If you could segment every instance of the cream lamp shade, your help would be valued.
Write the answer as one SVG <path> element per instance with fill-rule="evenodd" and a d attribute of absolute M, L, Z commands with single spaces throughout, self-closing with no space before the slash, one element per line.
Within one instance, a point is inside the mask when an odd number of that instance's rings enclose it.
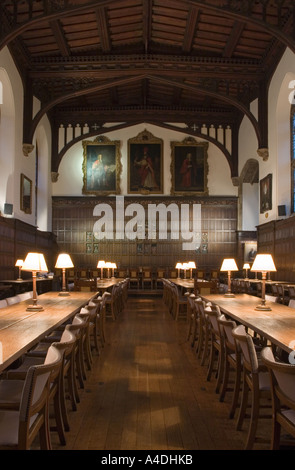
<path fill-rule="evenodd" d="M 225 258 L 220 269 L 222 271 L 227 271 L 228 273 L 228 289 L 227 293 L 225 293 L 224 297 L 235 297 L 235 296 L 231 291 L 231 271 L 238 271 L 238 268 L 235 260 L 231 258 Z"/>
<path fill-rule="evenodd" d="M 36 276 L 36 272 L 49 272 L 43 254 L 31 252 L 27 254 L 24 263 L 21 269 L 25 271 L 31 271 L 33 280 L 33 304 L 28 306 L 27 311 L 39 311 L 44 310 L 42 306 L 37 304 Z"/>
<path fill-rule="evenodd" d="M 58 269 L 62 269 L 62 291 L 58 294 L 61 296 L 67 296 L 70 294 L 69 293 L 66 288 L 65 269 L 74 267 L 73 263 L 69 254 L 65 253 L 62 253 L 58 255 L 58 256 L 55 267 Z"/>
<path fill-rule="evenodd" d="M 19 276 L 17 280 L 20 280 L 18 281 L 22 280 L 21 275 L 21 269 L 23 265 L 24 261 L 22 259 L 18 259 L 15 264 L 15 266 L 19 268 Z"/>
<path fill-rule="evenodd" d="M 238 268 L 235 260 L 230 258 L 225 258 L 223 261 L 222 265 L 220 269 L 222 271 L 238 271 Z"/>
<path fill-rule="evenodd" d="M 22 267 L 22 270 L 26 271 L 43 272 L 48 272 L 48 269 L 43 255 L 44 254 L 31 252 L 26 257 L 24 261 L 24 263 Z"/>
<path fill-rule="evenodd" d="M 266 272 L 273 271 L 275 273 L 276 269 L 272 256 L 269 254 L 257 254 L 254 261 L 252 266 L 251 271 Z"/>
<path fill-rule="evenodd" d="M 251 271 L 262 272 L 262 284 L 261 299 L 261 303 L 254 309 L 258 310 L 269 311 L 271 310 L 270 306 L 266 305 L 265 294 L 266 273 L 272 271 L 272 272 L 277 271 L 271 254 L 257 254 L 255 258 L 252 266 Z"/>
<path fill-rule="evenodd" d="M 73 263 L 69 254 L 65 253 L 62 253 L 58 255 L 58 256 L 55 267 L 59 269 L 73 268 L 74 267 Z"/>

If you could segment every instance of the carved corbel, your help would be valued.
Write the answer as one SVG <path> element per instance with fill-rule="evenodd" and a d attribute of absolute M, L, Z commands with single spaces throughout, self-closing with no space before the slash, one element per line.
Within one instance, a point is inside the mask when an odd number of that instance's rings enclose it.
<path fill-rule="evenodd" d="M 240 183 L 240 177 L 232 177 L 232 180 L 233 186 L 238 187 Z"/>
<path fill-rule="evenodd" d="M 34 150 L 34 145 L 32 144 L 28 144 L 24 143 L 22 147 L 23 153 L 24 156 L 28 157 L 30 153 Z"/>
<path fill-rule="evenodd" d="M 268 148 L 259 148 L 257 151 L 258 156 L 262 158 L 264 160 L 262 161 L 267 161 L 269 156 L 269 153 Z"/>
<path fill-rule="evenodd" d="M 59 174 L 58 172 L 51 172 L 51 180 L 53 183 L 57 182 Z"/>

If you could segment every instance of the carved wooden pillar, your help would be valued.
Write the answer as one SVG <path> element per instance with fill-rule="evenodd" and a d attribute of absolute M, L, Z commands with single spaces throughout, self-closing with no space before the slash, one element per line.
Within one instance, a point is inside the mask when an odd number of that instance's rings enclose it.
<path fill-rule="evenodd" d="M 24 156 L 28 156 L 34 148 L 30 136 L 30 130 L 32 122 L 33 114 L 33 96 L 32 81 L 27 76 L 24 82 L 24 99 L 23 122 L 23 152 Z"/>
<path fill-rule="evenodd" d="M 258 105 L 258 121 L 260 132 L 260 138 L 259 147 L 257 151 L 258 155 L 263 158 L 264 161 L 268 159 L 268 83 L 265 79 L 265 81 L 260 82 L 259 88 Z"/>

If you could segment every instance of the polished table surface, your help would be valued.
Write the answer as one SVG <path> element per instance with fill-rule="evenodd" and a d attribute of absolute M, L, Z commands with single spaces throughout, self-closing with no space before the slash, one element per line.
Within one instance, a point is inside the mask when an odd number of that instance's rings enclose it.
<path fill-rule="evenodd" d="M 107 289 L 125 280 L 124 278 L 104 278 L 106 279 L 101 279 L 97 280 L 96 286 L 98 290 L 102 290 Z"/>
<path fill-rule="evenodd" d="M 33 303 L 31 299 L 0 309 L 0 340 L 2 348 L 2 357 L 0 361 L 0 371 L 2 371 L 29 349 L 40 341 L 41 338 L 73 316 L 96 295 L 96 293 L 86 292 L 71 292 L 69 296 L 59 296 L 57 292 L 49 292 L 38 296 L 38 302 L 44 309 L 43 311 L 33 312 L 26 311 L 26 308 Z"/>
<path fill-rule="evenodd" d="M 202 296 L 203 300 L 217 304 L 223 313 L 237 321 L 247 326 L 287 352 L 293 351 L 293 347 L 290 347 L 290 343 L 295 340 L 295 309 L 289 307 L 278 303 L 267 301 L 266 304 L 271 307 L 272 311 L 265 311 L 255 310 L 255 307 L 260 304 L 261 300 L 260 298 L 246 294 L 237 294 L 232 298 L 228 298 L 221 294 L 210 294 Z"/>
<path fill-rule="evenodd" d="M 191 289 L 194 288 L 194 279 L 188 279 L 174 278 L 170 278 L 169 281 L 179 286 L 187 289 Z"/>

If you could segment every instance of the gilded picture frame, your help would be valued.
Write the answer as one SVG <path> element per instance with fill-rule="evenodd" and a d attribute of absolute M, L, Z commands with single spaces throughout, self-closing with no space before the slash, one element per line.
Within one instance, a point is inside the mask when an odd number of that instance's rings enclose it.
<path fill-rule="evenodd" d="M 83 162 L 82 166 L 83 174 L 83 183 L 82 194 L 100 195 L 120 194 L 121 190 L 120 186 L 122 169 L 120 149 L 120 141 L 112 141 L 104 136 L 98 136 L 94 141 L 82 141 L 83 151 Z"/>
<path fill-rule="evenodd" d="M 208 195 L 208 142 L 197 142 L 193 137 L 189 137 L 180 142 L 171 142 L 171 195 L 198 195 L 203 196 Z"/>
<path fill-rule="evenodd" d="M 146 130 L 144 130 L 135 137 L 128 140 L 128 194 L 163 194 L 163 140 L 154 136 Z"/>
<path fill-rule="evenodd" d="M 268 211 L 272 209 L 272 174 L 269 174 L 260 180 L 260 212 L 261 214 Z"/>
<path fill-rule="evenodd" d="M 31 214 L 32 212 L 32 180 L 27 177 L 23 174 L 21 174 L 20 181 L 20 209 L 27 214 Z"/>

